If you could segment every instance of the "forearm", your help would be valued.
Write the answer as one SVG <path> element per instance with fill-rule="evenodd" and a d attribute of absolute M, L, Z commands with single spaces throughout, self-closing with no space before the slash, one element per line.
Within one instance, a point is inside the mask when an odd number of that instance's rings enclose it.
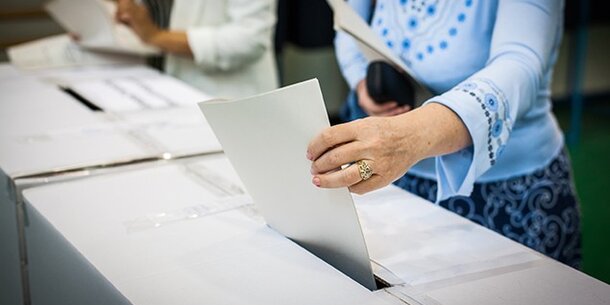
<path fill-rule="evenodd" d="M 191 57 L 193 56 L 192 51 L 189 44 L 188 39 L 186 32 L 182 31 L 173 31 L 159 30 L 154 34 L 149 37 L 146 41 L 147 43 L 160 49 L 164 52 L 169 53 L 175 54 L 184 55 Z"/>
<path fill-rule="evenodd" d="M 447 107 L 438 103 L 431 103 L 407 113 L 397 116 L 391 118 L 393 124 L 397 124 L 397 130 L 402 130 L 404 134 L 400 136 L 401 146 L 407 147 L 406 151 L 413 154 L 416 160 L 420 160 L 436 156 L 444 155 L 458 151 L 472 144 L 472 140 L 467 128 L 457 114 Z"/>

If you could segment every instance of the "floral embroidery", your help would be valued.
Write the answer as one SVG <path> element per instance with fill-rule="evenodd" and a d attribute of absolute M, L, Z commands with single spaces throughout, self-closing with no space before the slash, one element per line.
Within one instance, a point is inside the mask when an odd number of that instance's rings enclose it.
<path fill-rule="evenodd" d="M 505 146 L 512 128 L 509 112 L 509 108 L 504 96 L 490 80 L 480 79 L 475 79 L 464 82 L 454 89 L 463 93 L 475 100 L 479 105 L 487 123 L 487 141 L 484 147 L 487 151 L 486 155 L 488 156 L 490 164 L 493 166 L 500 154 L 500 148 Z"/>

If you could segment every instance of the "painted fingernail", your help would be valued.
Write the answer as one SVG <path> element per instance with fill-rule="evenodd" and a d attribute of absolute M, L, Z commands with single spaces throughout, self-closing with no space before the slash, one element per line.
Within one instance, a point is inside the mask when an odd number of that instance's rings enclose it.
<path fill-rule="evenodd" d="M 320 187 L 320 179 L 318 177 L 314 177 L 312 180 L 313 184 L 318 187 Z"/>

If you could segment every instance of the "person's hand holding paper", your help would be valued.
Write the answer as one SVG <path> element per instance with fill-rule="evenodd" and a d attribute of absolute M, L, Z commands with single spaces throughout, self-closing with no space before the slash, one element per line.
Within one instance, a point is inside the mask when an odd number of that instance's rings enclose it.
<path fill-rule="evenodd" d="M 225 152 L 269 226 L 288 237 L 371 290 L 376 288 L 363 235 L 352 199 L 347 189 L 320 189 L 311 184 L 310 163 L 304 156 L 308 143 L 316 134 L 329 126 L 329 122 L 319 86 L 315 79 L 247 99 L 232 101 L 214 101 L 199 103 L 201 109 L 215 133 Z"/>
<path fill-rule="evenodd" d="M 445 106 L 437 103 L 431 103 L 403 114 L 391 117 L 370 117 L 327 128 L 316 136 L 310 143 L 307 150 L 307 158 L 313 161 L 311 172 L 313 174 L 312 183 L 318 187 L 329 188 L 349 187 L 352 192 L 363 194 L 388 185 L 402 176 L 417 162 L 430 157 L 455 152 L 469 145 L 472 141 L 463 123 L 458 116 Z M 350 166 L 340 169 L 344 164 L 355 163 Z"/>
<path fill-rule="evenodd" d="M 116 20 L 132 28 L 135 33 L 145 42 L 149 42 L 154 35 L 158 34 L 161 30 L 153 21 L 147 8 L 141 1 L 127 0 L 117 0 L 117 8 L 115 16 Z"/>

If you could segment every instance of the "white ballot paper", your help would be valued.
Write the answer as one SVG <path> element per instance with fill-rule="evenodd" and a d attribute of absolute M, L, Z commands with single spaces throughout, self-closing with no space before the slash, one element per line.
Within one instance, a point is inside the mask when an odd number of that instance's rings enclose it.
<path fill-rule="evenodd" d="M 231 101 L 212 101 L 200 103 L 200 107 L 215 133 L 225 152 L 269 226 L 293 240 L 367 288 L 372 290 L 376 288 L 368 253 L 352 198 L 347 188 L 333 189 L 316 188 L 311 182 L 310 162 L 305 155 L 309 141 L 324 128 L 330 127 L 320 88 L 317 80 L 310 80 L 250 98 Z"/>
<path fill-rule="evenodd" d="M 45 9 L 51 16 L 55 20 L 64 28 L 70 32 L 77 33 L 80 37 L 79 44 L 84 47 L 96 50 L 141 55 L 150 55 L 159 53 L 159 50 L 143 43 L 131 29 L 124 25 L 116 22 L 114 18 L 114 14 L 116 10 L 116 3 L 105 0 L 52 0 L 45 5 Z"/>
<path fill-rule="evenodd" d="M 409 79 L 415 90 L 415 104 L 419 105 L 434 95 L 429 90 L 412 76 L 416 74 L 391 50 L 387 46 L 380 38 L 358 14 L 343 0 L 327 0 L 334 13 L 334 26 L 337 31 L 342 31 L 354 38 L 357 45 L 360 50 L 369 62 L 376 61 L 381 61 L 388 62 L 396 68 L 405 72 L 409 77 Z"/>

